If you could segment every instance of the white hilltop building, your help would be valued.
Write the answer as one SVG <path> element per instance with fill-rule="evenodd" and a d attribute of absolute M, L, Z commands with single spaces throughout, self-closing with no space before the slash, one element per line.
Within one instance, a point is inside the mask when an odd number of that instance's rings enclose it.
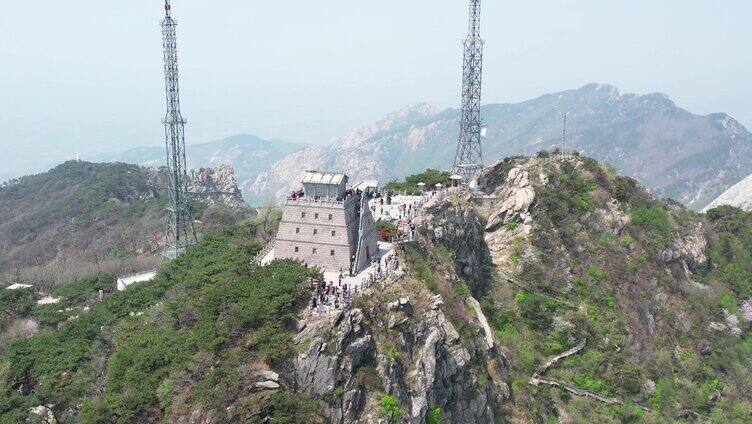
<path fill-rule="evenodd" d="M 378 181 L 364 181 L 349 189 L 347 188 L 348 176 L 342 173 L 330 172 L 306 171 L 301 181 L 302 189 L 294 192 L 284 201 L 282 217 L 277 235 L 272 249 L 264 253 L 260 259 L 263 264 L 273 259 L 297 259 L 313 267 L 318 267 L 327 272 L 341 272 L 346 275 L 355 275 L 370 265 L 372 260 L 376 259 L 379 253 L 374 219 L 368 204 L 369 193 L 377 188 Z"/>

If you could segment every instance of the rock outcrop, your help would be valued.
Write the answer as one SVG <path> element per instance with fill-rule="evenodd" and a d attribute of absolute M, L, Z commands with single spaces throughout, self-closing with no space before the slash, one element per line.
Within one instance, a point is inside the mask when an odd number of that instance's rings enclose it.
<path fill-rule="evenodd" d="M 296 358 L 289 378 L 296 391 L 321 400 L 322 414 L 328 423 L 336 424 L 357 423 L 384 423 L 378 404 L 378 393 L 384 393 L 394 397 L 404 408 L 401 423 L 424 424 L 427 412 L 436 405 L 453 405 L 452 409 L 444 412 L 447 422 L 463 424 L 494 422 L 498 412 L 495 408 L 509 396 L 509 388 L 499 372 L 506 367 L 487 338 L 488 333 L 482 330 L 472 337 L 462 337 L 444 313 L 441 296 L 436 295 L 427 308 L 414 308 L 409 298 L 403 298 L 368 310 L 354 309 L 329 316 L 309 316 L 302 324 L 303 328 L 295 338 L 297 343 L 307 347 Z M 361 376 L 369 373 L 378 387 L 363 385 Z M 392 342 L 384 342 L 385 335 Z M 473 324 L 482 328 L 481 322 Z"/>
<path fill-rule="evenodd" d="M 684 234 L 680 237 L 670 246 L 661 253 L 661 259 L 666 263 L 673 261 L 681 261 L 684 265 L 690 269 L 707 262 L 707 258 L 706 254 L 707 248 L 707 241 L 702 223 L 697 222 Z"/>
<path fill-rule="evenodd" d="M 202 168 L 192 171 L 189 180 L 188 191 L 201 200 L 206 202 L 211 205 L 224 205 L 233 208 L 237 208 L 243 205 L 243 199 L 235 177 L 233 168 L 229 165 L 221 165 L 215 168 Z"/>
<path fill-rule="evenodd" d="M 475 296 L 483 292 L 489 283 L 489 268 L 491 264 L 488 249 L 484 241 L 484 229 L 487 224 L 477 209 L 471 193 L 463 189 L 453 189 L 434 196 L 424 205 L 420 214 L 415 221 L 417 232 L 426 240 L 441 244 L 453 251 L 457 268 L 458 275 L 468 281 L 471 291 Z"/>

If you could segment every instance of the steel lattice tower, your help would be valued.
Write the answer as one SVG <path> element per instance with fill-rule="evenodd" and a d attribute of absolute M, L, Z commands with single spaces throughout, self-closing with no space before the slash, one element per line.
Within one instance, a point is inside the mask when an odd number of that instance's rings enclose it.
<path fill-rule="evenodd" d="M 468 182 L 478 177 L 483 167 L 481 144 L 482 122 L 480 112 L 481 104 L 482 63 L 484 42 L 480 37 L 480 0 L 470 0 L 469 19 L 469 29 L 468 38 L 464 41 L 463 70 L 462 99 L 460 126 L 460 135 L 452 172 L 463 177 Z"/>
<path fill-rule="evenodd" d="M 187 169 L 186 168 L 184 128 L 186 123 L 180 111 L 179 80 L 176 35 L 176 21 L 172 19 L 170 1 L 165 0 L 165 18 L 162 22 L 164 65 L 167 113 L 164 119 L 169 198 L 167 208 L 168 214 L 165 233 L 165 240 L 163 256 L 168 259 L 173 259 L 180 255 L 196 238 L 189 206 Z"/>

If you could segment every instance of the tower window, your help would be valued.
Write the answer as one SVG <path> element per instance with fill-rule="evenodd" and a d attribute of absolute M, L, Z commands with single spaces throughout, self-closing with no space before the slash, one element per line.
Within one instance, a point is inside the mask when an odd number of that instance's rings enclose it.
<path fill-rule="evenodd" d="M 318 234 L 318 230 L 317 229 L 313 229 L 313 234 L 316 235 Z"/>
<path fill-rule="evenodd" d="M 319 219 L 319 213 L 315 213 L 314 217 L 315 219 Z"/>
<path fill-rule="evenodd" d="M 333 230 L 331 232 L 332 237 L 335 237 L 336 236 L 336 232 L 337 231 Z"/>
<path fill-rule="evenodd" d="M 317 248 L 312 248 L 312 254 L 316 254 L 317 252 Z"/>
<path fill-rule="evenodd" d="M 331 214 L 328 215 L 328 220 L 331 220 L 329 221 L 333 220 L 333 215 Z"/>
<path fill-rule="evenodd" d="M 299 252 L 299 248 L 300 247 L 296 246 L 294 248 L 295 253 L 298 253 Z"/>
<path fill-rule="evenodd" d="M 335 256 L 335 250 L 331 250 L 330 252 L 330 256 Z"/>
<path fill-rule="evenodd" d="M 300 233 L 300 228 L 298 227 L 296 227 L 296 232 L 295 230 L 296 234 L 298 234 Z"/>
<path fill-rule="evenodd" d="M 305 212 L 301 212 L 301 218 L 305 218 L 306 217 L 306 213 Z"/>

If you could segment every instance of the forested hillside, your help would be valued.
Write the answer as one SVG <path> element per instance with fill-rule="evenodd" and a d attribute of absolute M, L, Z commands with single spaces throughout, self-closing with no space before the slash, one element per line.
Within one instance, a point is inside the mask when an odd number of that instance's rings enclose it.
<path fill-rule="evenodd" d="M 26 282 L 42 286 L 98 272 L 128 272 L 153 266 L 159 261 L 156 257 L 162 239 L 165 211 L 164 186 L 156 170 L 121 163 L 101 164 L 76 161 L 69 161 L 47 172 L 14 180 L 0 187 L 0 281 Z M 199 200 L 194 204 L 196 217 L 202 218 L 210 226 L 234 219 L 235 213 L 220 207 L 209 208 Z"/>

